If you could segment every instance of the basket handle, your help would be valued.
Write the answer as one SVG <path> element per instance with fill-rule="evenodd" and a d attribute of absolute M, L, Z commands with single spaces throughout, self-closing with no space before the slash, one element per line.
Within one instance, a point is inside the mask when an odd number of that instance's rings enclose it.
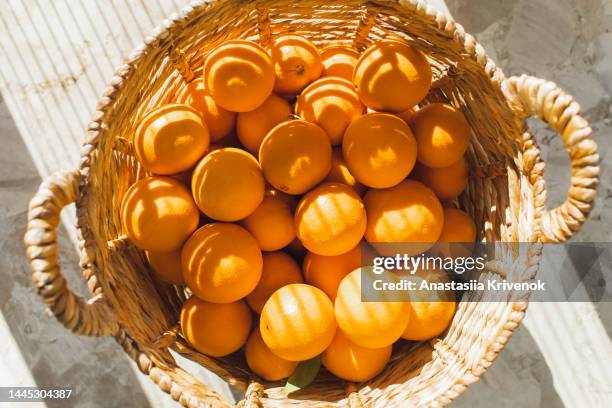
<path fill-rule="evenodd" d="M 74 202 L 78 195 L 80 174 L 78 170 L 57 172 L 46 179 L 41 185 L 29 205 L 27 230 L 24 239 L 27 255 L 31 265 L 33 283 L 38 294 L 42 296 L 49 309 L 65 327 L 78 334 L 93 336 L 114 335 L 118 330 L 118 323 L 116 317 L 101 295 L 94 296 L 89 301 L 76 294 L 69 288 L 58 263 L 57 229 L 60 221 L 60 212 L 66 206 Z"/>
<path fill-rule="evenodd" d="M 571 162 L 571 184 L 565 202 L 556 208 L 546 211 L 541 219 L 543 242 L 562 242 L 572 237 L 582 226 L 593 207 L 598 183 L 599 159 L 596 142 L 591 138 L 592 130 L 587 122 L 580 114 L 580 108 L 573 98 L 552 82 L 526 75 L 509 77 L 503 86 L 516 110 L 522 118 L 537 117 L 543 120 L 561 136 Z M 545 186 L 543 192 L 545 198 Z"/>

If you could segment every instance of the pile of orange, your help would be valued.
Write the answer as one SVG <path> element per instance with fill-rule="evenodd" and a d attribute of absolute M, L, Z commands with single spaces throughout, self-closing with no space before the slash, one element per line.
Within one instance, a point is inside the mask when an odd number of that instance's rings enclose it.
<path fill-rule="evenodd" d="M 362 53 L 339 45 L 319 50 L 310 40 L 289 34 L 277 38 L 268 49 L 248 40 L 225 41 L 206 55 L 202 75 L 178 91 L 175 102 L 144 114 L 133 135 L 134 150 L 142 167 L 152 175 L 131 185 L 121 204 L 121 221 L 128 238 L 143 251 L 156 278 L 171 284 L 187 286 L 193 296 L 184 304 L 180 319 L 181 334 L 199 352 L 218 358 L 244 349 L 247 365 L 259 376 L 272 382 L 289 376 L 300 362 L 321 355 L 324 366 L 333 374 L 348 381 L 364 381 L 378 374 L 389 362 L 393 343 L 401 339 L 424 340 L 439 336 L 450 325 L 456 307 L 452 296 L 433 303 L 425 300 L 361 302 L 361 275 L 371 271 L 362 267 L 361 244 L 365 241 L 384 255 L 386 242 L 413 242 L 412 256 L 428 250 L 437 242 L 474 242 L 477 228 L 465 212 L 441 204 L 458 198 L 468 183 L 468 165 L 464 156 L 470 140 L 470 127 L 460 110 L 443 103 L 423 104 L 432 83 L 432 71 L 426 56 L 410 43 L 391 38 L 375 43 Z M 419 273 L 414 279 L 448 279 L 445 273 Z"/>

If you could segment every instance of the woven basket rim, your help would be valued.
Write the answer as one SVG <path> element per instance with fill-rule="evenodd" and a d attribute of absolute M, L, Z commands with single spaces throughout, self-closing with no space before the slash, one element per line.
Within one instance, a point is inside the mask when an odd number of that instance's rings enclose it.
<path fill-rule="evenodd" d="M 83 142 L 80 154 L 79 170 L 80 174 L 80 188 L 76 204 L 82 248 L 87 248 L 95 245 L 88 227 L 86 203 L 92 194 L 88 179 L 98 141 L 105 131 L 107 123 L 112 120 L 115 98 L 124 89 L 126 84 L 137 70 L 139 64 L 147 52 L 153 50 L 161 43 L 171 41 L 171 33 L 190 20 L 195 13 L 223 1 L 198 0 L 193 2 L 179 13 L 173 14 L 151 33 L 128 57 L 125 64 L 119 67 L 110 81 L 106 90 L 96 106 L 96 110 L 88 127 L 88 134 Z M 397 3 L 424 19 L 465 51 L 467 57 L 484 69 L 492 85 L 502 93 L 505 79 L 504 74 L 487 55 L 484 49 L 473 36 L 465 32 L 462 26 L 421 0 L 399 0 Z M 494 360 L 523 318 L 528 301 L 512 303 L 512 309 L 503 331 L 497 337 L 489 352 L 484 354 L 478 365 L 470 370 L 459 380 L 445 391 L 429 402 L 432 405 L 445 405 L 463 393 L 468 385 L 476 381 Z M 148 353 L 140 349 L 124 330 L 120 329 L 116 339 L 139 364 L 141 370 L 150 376 L 155 364 Z M 94 271 L 93 276 L 98 273 L 94 251 L 89 251 L 90 261 L 89 267 Z M 247 2 L 256 6 L 261 2 L 255 0 Z M 535 255 L 534 263 L 539 264 L 539 255 Z"/>

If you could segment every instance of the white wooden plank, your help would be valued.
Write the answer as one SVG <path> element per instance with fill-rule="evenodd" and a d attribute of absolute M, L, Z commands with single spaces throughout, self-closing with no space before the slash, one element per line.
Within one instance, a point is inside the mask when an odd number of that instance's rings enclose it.
<path fill-rule="evenodd" d="M 0 7 L 0 61 L 0 90 L 40 174 L 44 177 L 57 170 L 71 168 L 77 165 L 79 147 L 97 100 L 116 67 L 120 65 L 123 59 L 144 37 L 169 14 L 187 4 L 188 0 L 122 1 L 83 1 L 7 0 Z M 11 334 L 6 325 L 0 325 L 0 336 L 7 340 L 2 343 L 2 354 L 8 357 L 0 360 L 0 373 L 11 373 L 11 385 L 35 385 L 24 362 L 19 362 L 20 350 L 10 340 Z M 152 407 L 176 406 L 170 397 L 160 391 L 156 385 L 131 365 Z M 230 400 L 232 395 L 227 384 L 202 368 L 196 373 Z M 68 230 L 74 239 L 74 210 L 63 217 Z"/>

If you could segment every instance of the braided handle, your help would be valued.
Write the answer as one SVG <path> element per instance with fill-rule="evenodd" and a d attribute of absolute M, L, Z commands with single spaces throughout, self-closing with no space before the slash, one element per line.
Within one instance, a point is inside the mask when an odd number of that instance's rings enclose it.
<path fill-rule="evenodd" d="M 572 237 L 581 227 L 593 207 L 598 183 L 599 165 L 596 142 L 591 138 L 592 130 L 587 122 L 580 114 L 580 108 L 577 102 L 552 82 L 525 75 L 518 77 L 509 77 L 504 84 L 504 89 L 519 114 L 524 118 L 532 116 L 542 119 L 561 136 L 571 162 L 571 184 L 565 202 L 554 209 L 546 211 L 541 220 L 542 226 L 542 241 L 547 242 L 562 242 Z"/>
<path fill-rule="evenodd" d="M 37 293 L 42 296 L 49 309 L 64 326 L 78 334 L 93 336 L 114 335 L 118 330 L 118 325 L 116 317 L 100 295 L 94 297 L 88 301 L 72 292 L 65 279 L 58 264 L 57 230 L 60 220 L 60 213 L 63 208 L 77 199 L 79 187 L 79 174 L 78 170 L 54 173 L 41 184 L 38 191 L 31 201 L 29 206 L 27 230 L 24 239 L 27 254 L 32 271 L 32 279 Z"/>

